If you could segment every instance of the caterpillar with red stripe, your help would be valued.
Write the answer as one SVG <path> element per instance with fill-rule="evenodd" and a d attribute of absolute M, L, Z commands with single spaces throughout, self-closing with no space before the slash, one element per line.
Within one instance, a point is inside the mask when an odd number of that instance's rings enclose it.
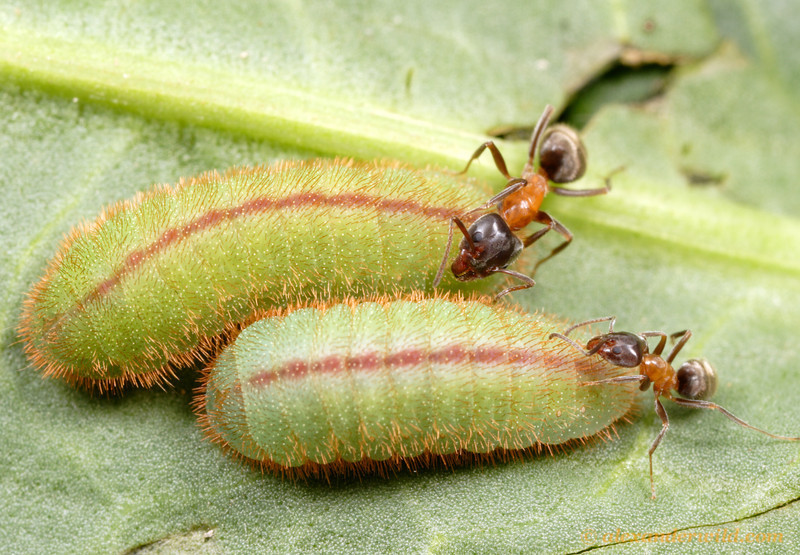
<path fill-rule="evenodd" d="M 439 459 L 449 464 L 476 454 L 502 457 L 517 450 L 548 448 L 605 433 L 631 410 L 635 400 L 636 383 L 585 387 L 581 383 L 625 375 L 629 370 L 583 354 L 548 334 L 562 330 L 565 323 L 547 315 L 532 315 L 479 300 L 414 296 L 403 300 L 381 298 L 367 302 L 326 303 L 270 315 L 246 327 L 210 365 L 196 401 L 197 411 L 207 436 L 230 452 L 275 473 L 298 477 L 388 472 L 398 468 L 424 466 Z"/>
<path fill-rule="evenodd" d="M 443 462 L 447 465 L 477 458 L 506 458 L 525 451 L 549 450 L 598 435 L 609 437 L 616 421 L 624 420 L 636 404 L 637 393 L 652 386 L 662 427 L 649 448 L 651 494 L 654 499 L 653 455 L 670 425 L 661 397 L 685 407 L 715 410 L 740 425 L 779 440 L 800 441 L 800 437 L 779 436 L 750 425 L 708 399 L 717 390 L 717 371 L 704 359 L 689 359 L 676 370 L 671 363 L 692 335 L 688 329 L 671 335 L 678 342 L 662 357 L 669 335 L 655 331 L 636 333 L 614 331 L 614 317 L 601 318 L 569 326 L 551 316 L 528 314 L 479 300 L 456 297 L 428 298 L 418 294 L 406 299 L 382 298 L 364 302 L 326 303 L 268 315 L 242 330 L 208 368 L 194 404 L 207 436 L 226 450 L 269 471 L 293 477 L 309 477 L 387 472 Z M 572 333 L 598 322 L 610 322 L 608 332 L 587 339 L 585 348 Z M 659 339 L 651 351 L 648 338 Z"/>
<path fill-rule="evenodd" d="M 213 172 L 169 186 L 162 186 L 105 209 L 96 220 L 76 227 L 69 233 L 43 276 L 26 297 L 19 328 L 29 359 L 47 375 L 103 391 L 126 385 L 149 386 L 167 381 L 178 367 L 206 358 L 215 339 L 228 327 L 247 320 L 257 311 L 304 301 L 396 291 L 429 290 L 446 238 L 449 219 L 482 201 L 488 194 L 461 178 L 436 171 L 417 170 L 394 162 L 358 163 L 341 159 L 277 163 L 268 167 L 230 170 L 223 175 Z"/>

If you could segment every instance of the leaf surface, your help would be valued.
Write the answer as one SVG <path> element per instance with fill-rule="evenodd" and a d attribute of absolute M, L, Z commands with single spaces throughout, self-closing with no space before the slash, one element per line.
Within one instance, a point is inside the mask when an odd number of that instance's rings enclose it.
<path fill-rule="evenodd" d="M 151 544 L 172 550 L 289 551 L 573 552 L 610 543 L 638 551 L 642 545 L 616 533 L 783 533 L 780 550 L 795 548 L 800 447 L 744 430 L 714 413 L 700 413 L 666 403 L 672 426 L 653 459 L 658 499 L 649 499 L 647 451 L 660 426 L 647 393 L 631 423 L 618 426 L 619 439 L 511 462 L 340 483 L 293 483 L 253 472 L 203 441 L 190 408 L 191 372 L 169 391 L 134 391 L 117 398 L 93 398 L 29 369 L 14 331 L 24 294 L 40 275 L 63 235 L 81 219 L 92 219 L 103 206 L 156 184 L 209 170 L 289 158 L 322 156 L 383 157 L 459 169 L 491 128 L 533 125 L 546 102 L 563 109 L 579 89 L 602 74 L 619 56 L 677 63 L 658 98 L 634 105 L 611 93 L 585 129 L 591 171 L 578 187 L 593 187 L 620 165 L 612 193 L 599 199 L 547 198 L 545 208 L 575 232 L 575 243 L 539 271 L 535 289 L 513 295 L 512 302 L 578 321 L 615 313 L 619 329 L 675 331 L 691 327 L 695 336 L 680 355 L 708 357 L 721 374 L 716 401 L 749 422 L 779 434 L 800 434 L 797 332 L 800 327 L 800 201 L 797 191 L 800 65 L 798 21 L 789 2 L 518 2 L 402 3 L 292 3 L 62 2 L 0 5 L 0 278 L 5 285 L 0 301 L 0 480 L 3 493 L 1 543 L 14 552 L 122 551 Z M 499 142 L 511 168 L 521 168 L 526 144 Z M 738 551 L 738 543 L 692 540 L 694 552 Z M 473 170 L 499 188 L 503 184 L 488 156 Z M 548 236 L 525 258 L 528 265 L 559 242 Z M 678 552 L 686 540 L 664 541 L 656 549 Z"/>

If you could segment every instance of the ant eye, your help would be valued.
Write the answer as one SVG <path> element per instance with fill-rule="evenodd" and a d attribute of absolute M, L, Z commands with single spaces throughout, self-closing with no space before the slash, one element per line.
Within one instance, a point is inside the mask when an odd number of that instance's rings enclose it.
<path fill-rule="evenodd" d="M 483 232 L 481 230 L 477 230 L 472 233 L 472 238 L 474 242 L 479 242 L 483 240 L 484 236 Z"/>
<path fill-rule="evenodd" d="M 616 346 L 611 349 L 612 353 L 616 355 L 620 355 L 622 353 L 622 349 L 620 347 Z"/>

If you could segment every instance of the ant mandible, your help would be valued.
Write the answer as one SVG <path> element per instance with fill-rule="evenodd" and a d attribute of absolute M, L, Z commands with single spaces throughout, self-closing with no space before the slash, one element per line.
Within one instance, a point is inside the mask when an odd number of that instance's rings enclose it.
<path fill-rule="evenodd" d="M 683 363 L 676 372 L 671 363 L 692 335 L 690 330 L 679 331 L 669 336 L 673 340 L 680 337 L 666 358 L 661 356 L 667 341 L 667 334 L 660 331 L 649 331 L 636 334 L 628 332 L 614 332 L 615 317 L 605 317 L 579 323 L 567 329 L 563 334 L 553 332 L 549 337 L 563 340 L 587 356 L 598 355 L 615 366 L 629 368 L 639 367 L 639 375 L 629 375 L 580 383 L 584 386 L 638 382 L 641 391 L 646 391 L 652 383 L 655 400 L 655 409 L 662 422 L 662 428 L 649 448 L 650 476 L 652 499 L 656 498 L 653 475 L 653 454 L 669 428 L 669 418 L 660 400 L 661 396 L 683 406 L 716 410 L 737 424 L 779 440 L 800 441 L 800 437 L 789 437 L 773 434 L 750 425 L 717 404 L 706 400 L 715 394 L 717 384 L 717 372 L 706 359 L 690 359 Z M 578 327 L 609 321 L 609 332 L 590 339 L 585 348 L 567 336 Z M 651 353 L 647 342 L 648 337 L 660 337 L 655 349 Z M 674 397 L 672 390 L 682 397 Z"/>
<path fill-rule="evenodd" d="M 535 286 L 535 282 L 531 277 L 507 268 L 518 256 L 522 250 L 535 242 L 551 230 L 555 230 L 565 238 L 564 242 L 553 249 L 549 255 L 538 261 L 533 270 L 534 275 L 540 265 L 566 248 L 573 239 L 572 233 L 540 207 L 548 191 L 563 196 L 583 197 L 605 194 L 610 190 L 610 181 L 607 177 L 605 188 L 574 190 L 550 185 L 548 181 L 556 183 L 570 183 L 582 177 L 586 168 L 586 151 L 577 133 L 571 128 L 562 124 L 553 125 L 545 132 L 553 112 L 553 107 L 547 104 L 532 133 L 527 161 L 520 177 L 514 178 L 509 174 L 504 158 L 492 140 L 484 143 L 473 153 L 461 174 L 466 173 L 472 163 L 488 148 L 497 168 L 508 181 L 505 189 L 480 206 L 458 217 L 451 217 L 446 250 L 433 284 L 434 289 L 441 281 L 451 249 L 454 223 L 464 236 L 459 246 L 460 251 L 451 266 L 454 276 L 462 282 L 486 277 L 494 273 L 505 273 L 525 283 L 501 291 L 494 299 L 498 299 L 511 292 Z M 546 226 L 521 240 L 515 233 L 534 221 Z M 462 220 L 475 213 L 490 209 L 496 205 L 497 211 L 481 216 L 467 229 Z M 532 164 L 541 138 L 542 143 L 538 170 Z"/>

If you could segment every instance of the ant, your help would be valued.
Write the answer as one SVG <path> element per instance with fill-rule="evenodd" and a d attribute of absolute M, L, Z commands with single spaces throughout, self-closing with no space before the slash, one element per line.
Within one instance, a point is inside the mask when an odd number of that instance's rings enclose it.
<path fill-rule="evenodd" d="M 676 372 L 671 363 L 692 335 L 690 329 L 674 333 L 669 336 L 672 341 L 680 337 L 665 359 L 661 356 L 667 341 L 667 334 L 660 331 L 648 331 L 637 334 L 626 332 L 614 332 L 613 328 L 616 318 L 612 316 L 585 321 L 572 326 L 563 333 L 552 333 L 549 337 L 563 340 L 587 356 L 597 355 L 614 365 L 626 368 L 639 368 L 639 375 L 630 375 L 580 383 L 584 386 L 638 382 L 640 391 L 646 391 L 652 383 L 655 400 L 655 409 L 662 422 L 662 428 L 649 448 L 650 476 L 652 499 L 656 498 L 653 475 L 653 454 L 669 428 L 669 418 L 659 398 L 663 396 L 681 406 L 717 410 L 733 422 L 776 439 L 790 441 L 800 441 L 800 437 L 788 437 L 773 434 L 755 427 L 738 418 L 721 406 L 705 399 L 712 397 L 717 388 L 717 372 L 706 359 L 691 359 L 684 362 Z M 608 332 L 590 339 L 585 348 L 567 336 L 579 327 L 606 321 L 610 321 Z M 648 337 L 660 337 L 655 349 L 651 353 L 647 341 Z M 681 397 L 674 397 L 670 390 L 675 390 Z"/>
<path fill-rule="evenodd" d="M 433 284 L 434 289 L 441 281 L 452 245 L 453 225 L 457 226 L 464 237 L 459 246 L 460 251 L 451 267 L 454 276 L 462 282 L 486 277 L 494 273 L 503 273 L 521 280 L 524 284 L 507 288 L 495 296 L 496 300 L 511 292 L 532 287 L 536 282 L 530 277 L 506 268 L 518 257 L 522 250 L 537 241 L 550 230 L 556 230 L 566 241 L 553 249 L 549 255 L 538 261 L 533 270 L 534 275 L 539 266 L 566 248 L 573 239 L 572 233 L 554 218 L 539 208 L 548 192 L 564 196 L 582 197 L 606 194 L 610 191 L 610 179 L 603 188 L 575 190 L 550 185 L 548 181 L 561 184 L 575 181 L 584 175 L 586 168 L 586 150 L 576 131 L 563 124 L 555 125 L 546 130 L 553 112 L 553 107 L 547 104 L 532 133 L 527 161 L 520 177 L 515 178 L 509 174 L 504 158 L 493 141 L 484 142 L 473 154 L 460 174 L 466 173 L 472 163 L 487 149 L 491 152 L 497 169 L 508 181 L 505 188 L 482 205 L 467 212 L 460 217 L 451 217 L 446 250 Z M 515 233 L 533 222 L 546 226 L 522 240 Z M 496 211 L 481 216 L 467 229 L 462 220 L 477 212 L 489 210 L 496 205 Z M 541 139 L 542 145 L 539 155 L 539 169 L 535 168 L 533 162 Z"/>

